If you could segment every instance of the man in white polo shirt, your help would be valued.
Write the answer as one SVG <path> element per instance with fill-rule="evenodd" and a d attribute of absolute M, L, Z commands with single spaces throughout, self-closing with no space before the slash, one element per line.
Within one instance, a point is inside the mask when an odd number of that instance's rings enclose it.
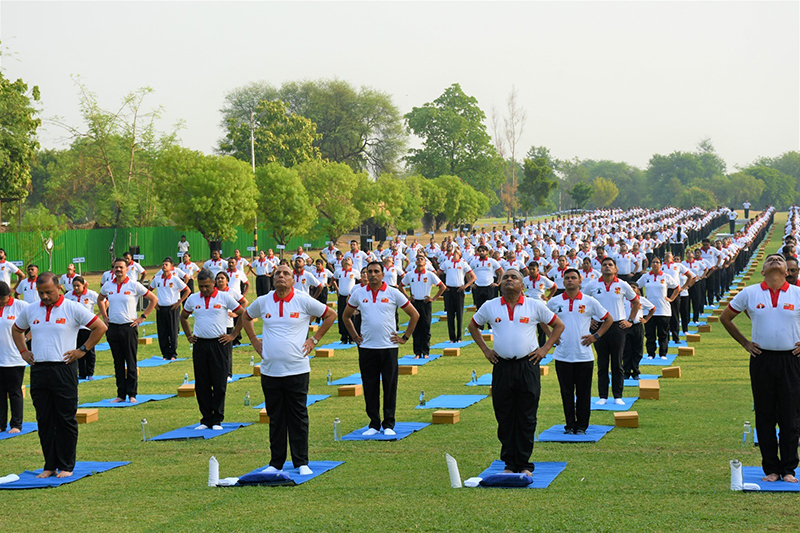
<path fill-rule="evenodd" d="M 146 270 L 138 262 L 134 261 L 133 255 L 129 252 L 125 252 L 123 256 L 128 266 L 128 273 L 131 278 L 135 281 L 142 282 L 146 276 Z"/>
<path fill-rule="evenodd" d="M 347 300 L 355 287 L 357 286 L 361 276 L 359 271 L 352 268 L 352 259 L 349 257 L 342 259 L 342 268 L 335 272 L 333 278 L 334 287 L 337 293 L 338 328 L 340 336 L 340 342 L 344 344 L 350 344 L 352 340 L 343 319 L 343 315 L 347 305 Z"/>
<path fill-rule="evenodd" d="M 223 272 L 227 273 L 229 285 L 241 294 L 244 295 L 249 291 L 250 286 L 249 281 L 243 270 L 239 268 L 237 260 L 235 256 L 227 258 L 227 269 Z"/>
<path fill-rule="evenodd" d="M 349 257 L 352 261 L 353 268 L 358 271 L 367 265 L 367 254 L 363 251 L 358 249 L 358 242 L 355 240 L 350 240 L 350 250 L 344 254 L 345 259 Z"/>
<path fill-rule="evenodd" d="M 564 323 L 540 301 L 524 296 L 523 275 L 517 270 L 511 269 L 504 272 L 500 282 L 501 297 L 490 300 L 474 315 L 468 326 L 471 335 L 486 357 L 494 366 L 492 374 L 492 401 L 498 426 L 498 437 L 501 443 L 500 459 L 505 463 L 505 473 L 520 473 L 531 475 L 535 465 L 529 460 L 532 452 L 537 420 L 537 413 L 541 389 L 539 364 L 564 330 Z M 538 347 L 536 326 L 541 323 L 551 327 L 547 342 L 542 346 Z M 488 347 L 482 337 L 481 325 L 491 323 L 494 336 L 493 350 Z"/>
<path fill-rule="evenodd" d="M 267 260 L 265 252 L 260 250 L 257 259 L 250 263 L 248 267 L 251 273 L 255 275 L 256 278 L 255 283 L 257 296 L 262 296 L 270 292 L 271 288 L 271 276 L 275 266 L 272 262 Z"/>
<path fill-rule="evenodd" d="M 308 449 L 309 419 L 306 405 L 310 373 L 309 354 L 333 324 L 336 314 L 324 304 L 293 288 L 292 271 L 287 265 L 279 265 L 274 274 L 275 290 L 268 295 L 257 298 L 246 310 L 234 334 L 244 327 L 254 349 L 261 356 L 261 382 L 269 421 L 270 462 L 266 472 L 277 472 L 282 470 L 287 456 L 287 435 L 291 452 L 292 463 L 302 476 L 313 473 L 309 467 Z M 312 317 L 322 317 L 322 324 L 314 335 L 308 338 L 308 324 Z M 257 318 L 263 319 L 262 340 L 256 337 L 252 321 Z"/>
<path fill-rule="evenodd" d="M 12 263 L 6 260 L 6 253 L 4 249 L 0 248 L 0 281 L 5 281 L 12 288 L 15 284 L 11 280 L 12 275 L 17 275 L 17 282 L 21 281 L 24 277 L 24 276 L 18 267 Z"/>
<path fill-rule="evenodd" d="M 225 270 L 227 266 L 227 262 L 221 258 L 221 252 L 218 250 L 213 250 L 211 253 L 211 258 L 203 264 L 203 268 L 208 270 L 215 276 L 220 272 Z"/>
<path fill-rule="evenodd" d="M 191 256 L 189 252 L 187 252 L 183 255 L 181 263 L 176 267 L 185 274 L 184 280 L 191 294 L 194 292 L 194 279 L 196 275 L 201 269 L 191 260 Z"/>
<path fill-rule="evenodd" d="M 229 312 L 241 317 L 243 308 L 232 294 L 238 293 L 220 291 L 216 288 L 214 277 L 209 270 L 204 269 L 198 275 L 198 291 L 185 300 L 181 314 L 181 324 L 189 343 L 193 345 L 192 356 L 197 403 L 201 414 L 200 425 L 195 428 L 199 430 L 208 429 L 221 430 L 224 417 L 225 398 L 229 368 L 228 355 L 232 337 L 227 334 L 229 322 Z M 194 315 L 194 331 L 190 327 L 188 319 L 190 315 Z"/>
<path fill-rule="evenodd" d="M 415 328 L 420 316 L 416 310 L 399 290 L 390 287 L 383 281 L 384 275 L 382 263 L 375 261 L 367 266 L 367 285 L 355 289 L 351 292 L 343 319 L 351 336 L 359 347 L 359 364 L 362 380 L 367 414 L 370 420 L 369 426 L 363 435 L 370 436 L 379 433 L 382 426 L 384 435 L 394 436 L 398 367 L 398 345 L 407 343 Z M 409 317 L 409 324 L 404 334 L 400 337 L 395 328 L 395 314 L 398 307 L 404 310 Z M 361 317 L 361 334 L 358 334 L 351 318 L 355 310 L 359 310 Z M 384 396 L 383 422 L 380 415 L 380 388 L 382 380 Z"/>
<path fill-rule="evenodd" d="M 447 322 L 450 343 L 461 342 L 463 327 L 463 318 L 465 291 L 475 282 L 475 275 L 467 262 L 463 260 L 459 249 L 455 248 L 450 258 L 446 259 L 442 257 L 439 263 L 439 275 L 444 280 L 447 290 L 444 294 L 445 309 L 447 314 Z"/>
<path fill-rule="evenodd" d="M 481 245 L 477 247 L 477 256 L 472 259 L 469 263 L 475 276 L 475 281 L 472 287 L 473 302 L 477 311 L 487 301 L 495 297 L 497 292 L 498 283 L 495 282 L 495 276 L 499 279 L 503 272 L 503 270 L 499 263 L 494 259 L 489 257 L 489 248 L 485 245 Z"/>
<path fill-rule="evenodd" d="M 432 302 L 438 300 L 445 291 L 445 285 L 433 272 L 429 272 L 426 268 L 427 260 L 424 254 L 420 253 L 416 258 L 416 269 L 405 274 L 400 283 L 400 289 L 407 298 L 408 296 L 404 288 L 409 286 L 411 294 L 410 300 L 420 316 L 413 333 L 413 339 L 414 359 L 429 358 L 430 346 L 430 331 L 432 311 Z M 438 288 L 436 295 L 431 298 L 430 293 L 433 286 Z"/>
<path fill-rule="evenodd" d="M 591 407 L 591 389 L 594 360 L 591 345 L 604 335 L 613 324 L 612 317 L 597 300 L 581 292 L 581 276 L 577 269 L 569 268 L 564 275 L 565 293 L 546 302 L 548 309 L 555 313 L 564 324 L 565 328 L 554 351 L 555 366 L 560 388 L 565 420 L 564 434 L 585 435 L 589 424 Z M 589 332 L 593 320 L 603 322 L 595 333 Z"/>
<path fill-rule="evenodd" d="M 315 277 L 311 271 L 307 270 L 305 260 L 301 257 L 297 257 L 293 262 L 293 278 L 294 282 L 293 287 L 300 292 L 304 292 L 316 299 L 316 298 L 322 290 L 322 283 Z"/>
<path fill-rule="evenodd" d="M 166 257 L 163 262 L 161 271 L 155 275 L 150 284 L 150 288 L 155 290 L 158 297 L 158 305 L 156 309 L 156 321 L 160 351 L 164 360 L 177 360 L 177 348 L 179 332 L 180 311 L 184 302 L 190 293 L 188 287 L 177 275 L 173 275 L 173 262 L 171 257 Z"/>
<path fill-rule="evenodd" d="M 107 326 L 80 304 L 66 300 L 60 292 L 56 276 L 48 271 L 39 276 L 38 287 L 40 302 L 21 311 L 12 330 L 13 340 L 23 359 L 31 365 L 30 389 L 38 424 L 38 432 L 45 462 L 43 470 L 37 477 L 44 478 L 55 475 L 59 478 L 71 476 L 75 466 L 78 429 L 76 418 L 78 399 L 78 388 L 77 361 L 102 338 Z M 74 348 L 78 330 L 83 325 L 91 330 L 90 337 L 82 347 Z M 27 350 L 24 331 L 31 328 L 32 350 Z"/>
<path fill-rule="evenodd" d="M 115 278 L 101 286 L 98 298 L 98 306 L 104 321 L 108 326 L 107 339 L 113 356 L 117 391 L 117 396 L 112 402 L 116 403 L 123 402 L 127 396 L 131 403 L 135 403 L 138 387 L 137 364 L 138 342 L 138 327 L 153 310 L 158 302 L 158 298 L 140 283 L 128 278 L 128 264 L 125 259 L 116 258 L 113 267 Z M 136 316 L 137 300 L 142 296 L 148 300 L 148 306 L 140 316 Z"/>
<path fill-rule="evenodd" d="M 67 268 L 67 272 L 60 277 L 59 282 L 61 292 L 66 294 L 73 289 L 72 284 L 76 276 L 75 268 L 74 264 L 70 263 Z"/>
<path fill-rule="evenodd" d="M 326 262 L 326 267 L 332 271 L 335 271 L 335 264 L 337 256 L 338 248 L 335 247 L 333 241 L 329 241 L 328 246 L 319 252 L 321 258 L 323 258 Z"/>
<path fill-rule="evenodd" d="M 178 247 L 178 253 L 179 257 L 181 257 L 188 252 L 190 247 L 190 243 L 186 239 L 186 235 L 181 235 L 180 239 L 177 245 Z"/>
<path fill-rule="evenodd" d="M 15 345 L 12 334 L 12 327 L 17 317 L 29 304 L 19 299 L 15 299 L 9 286 L 5 281 L 0 281 L 0 434 L 8 429 L 9 434 L 20 433 L 23 422 L 23 401 L 22 388 L 26 363 L 21 357 Z M 10 421 L 7 415 L 10 403 Z"/>
<path fill-rule="evenodd" d="M 748 286 L 737 294 L 721 315 L 720 320 L 726 330 L 750 355 L 749 367 L 758 435 L 765 481 L 774 482 L 780 480 L 796 484 L 795 470 L 798 465 L 798 440 L 800 429 L 800 288 L 789 285 L 785 278 L 786 261 L 780 254 L 771 254 L 765 260 L 761 271 L 765 279 L 761 284 Z M 752 322 L 751 340 L 747 339 L 732 322 L 740 312 L 745 312 Z M 777 438 L 775 429 L 776 423 L 780 431 L 780 444 Z"/>
<path fill-rule="evenodd" d="M 28 276 L 26 279 L 19 281 L 15 291 L 18 295 L 22 296 L 23 300 L 31 304 L 39 303 L 39 298 L 37 290 L 37 281 L 39 270 L 38 265 L 32 264 L 26 268 Z"/>

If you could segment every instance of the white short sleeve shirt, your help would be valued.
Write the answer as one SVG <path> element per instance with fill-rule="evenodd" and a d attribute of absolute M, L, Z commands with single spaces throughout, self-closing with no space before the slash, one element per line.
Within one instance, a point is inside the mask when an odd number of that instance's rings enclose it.
<path fill-rule="evenodd" d="M 570 299 L 565 293 L 552 299 L 546 304 L 549 310 L 555 313 L 565 324 L 565 328 L 554 351 L 554 358 L 560 361 L 572 363 L 593 361 L 594 357 L 591 346 L 584 346 L 581 342 L 582 337 L 590 334 L 590 328 L 592 319 L 600 321 L 604 320 L 609 314 L 596 299 L 578 292 L 575 299 Z"/>
<path fill-rule="evenodd" d="M 781 351 L 791 350 L 795 349 L 795 343 L 800 342 L 800 287 L 792 286 L 787 283 L 777 290 L 770 289 L 764 281 L 760 284 L 748 286 L 741 291 L 734 297 L 729 306 L 736 313 L 746 311 L 752 323 L 751 340 L 763 349 Z"/>
<path fill-rule="evenodd" d="M 555 314 L 547 308 L 542 301 L 520 295 L 518 301 L 508 304 L 502 296 L 488 301 L 476 312 L 472 319 L 479 327 L 489 323 L 492 329 L 494 336 L 493 348 L 498 355 L 506 359 L 515 359 L 525 357 L 539 347 L 537 339 L 537 323 L 552 325 L 556 318 Z"/>
<path fill-rule="evenodd" d="M 32 351 L 35 363 L 48 362 L 63 362 L 64 353 L 75 349 L 78 330 L 83 326 L 90 326 L 98 317 L 79 304 L 65 299 L 63 294 L 52 306 L 45 306 L 41 302 L 26 307 L 20 312 L 15 324 L 19 330 L 31 329 L 32 343 Z"/>
<path fill-rule="evenodd" d="M 29 304 L 21 300 L 10 297 L 5 307 L 0 307 L 0 367 L 11 367 L 26 366 L 27 364 L 22 358 L 13 340 L 12 333 L 12 328 L 17 318 Z"/>
<path fill-rule="evenodd" d="M 215 288 L 211 296 L 205 297 L 199 292 L 193 293 L 184 303 L 184 310 L 188 313 L 194 315 L 194 326 L 193 333 L 196 337 L 206 339 L 215 339 L 227 333 L 227 329 L 229 321 L 228 312 L 234 312 L 241 306 L 230 292 L 222 292 Z"/>
<path fill-rule="evenodd" d="M 117 283 L 115 279 L 106 283 L 101 287 L 100 294 L 104 295 L 107 299 L 109 304 L 108 311 L 109 322 L 116 324 L 127 324 L 133 322 L 137 317 L 136 305 L 139 297 L 151 292 L 137 281 L 131 280 L 127 275 L 121 283 Z"/>
<path fill-rule="evenodd" d="M 390 287 L 384 282 L 377 291 L 373 291 L 368 285 L 356 288 L 352 291 L 348 300 L 348 305 L 360 311 L 362 317 L 361 330 L 363 341 L 360 346 L 369 349 L 388 349 L 399 347 L 389 339 L 395 332 L 395 313 L 397 308 L 403 308 L 410 304 L 409 300 L 397 289 Z"/>

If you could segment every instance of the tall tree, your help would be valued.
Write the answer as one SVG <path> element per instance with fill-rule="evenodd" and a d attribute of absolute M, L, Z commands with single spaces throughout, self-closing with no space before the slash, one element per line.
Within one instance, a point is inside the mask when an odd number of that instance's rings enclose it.
<path fill-rule="evenodd" d="M 439 98 L 420 107 L 414 107 L 405 117 L 409 130 L 423 140 L 423 148 L 411 148 L 406 159 L 414 171 L 430 179 L 443 175 L 457 176 L 491 199 L 495 199 L 495 192 L 504 181 L 503 163 L 491 141 L 484 124 L 486 117 L 474 97 L 466 95 L 457 83 L 447 88 Z"/>
<path fill-rule="evenodd" d="M 534 210 L 538 206 L 544 204 L 551 192 L 557 188 L 558 182 L 554 176 L 552 168 L 547 164 L 547 160 L 543 157 L 539 157 L 534 159 L 526 158 L 523 163 L 523 176 L 519 185 L 519 190 L 521 197 L 521 205 L 523 210 L 530 211 Z"/>
<path fill-rule="evenodd" d="M 294 237 L 303 235 L 309 232 L 316 221 L 316 212 L 311 206 L 309 196 L 297 170 L 283 167 L 280 163 L 272 163 L 256 169 L 255 180 L 258 191 L 258 207 L 259 221 L 262 226 L 270 229 L 274 238 L 278 244 L 285 245 Z"/>
<path fill-rule="evenodd" d="M 787 209 L 791 205 L 796 202 L 796 182 L 789 176 L 773 168 L 757 165 L 746 168 L 742 171 L 758 180 L 762 181 L 765 185 L 760 201 L 763 205 L 772 205 L 779 210 Z"/>
<path fill-rule="evenodd" d="M 56 248 L 56 241 L 67 227 L 67 221 L 64 215 L 56 215 L 42 205 L 26 209 L 18 225 L 15 221 L 11 223 L 12 230 L 16 232 L 16 237 L 21 255 L 20 260 L 24 261 L 25 265 L 29 265 L 45 254 L 48 260 L 48 265 L 40 265 L 41 271 L 52 270 L 52 253 Z"/>
<path fill-rule="evenodd" d="M 619 190 L 612 180 L 610 180 L 603 177 L 597 177 L 593 183 L 593 192 L 592 199 L 594 204 L 598 207 L 605 207 L 610 206 L 612 202 L 616 199 L 619 193 Z"/>
<path fill-rule="evenodd" d="M 518 94 L 515 86 L 513 86 L 507 100 L 507 113 L 503 120 L 505 141 L 509 149 L 510 160 L 509 167 L 510 190 L 517 191 L 518 187 L 518 170 L 516 157 L 517 147 L 524 131 L 527 120 L 527 114 L 525 110 L 518 101 Z M 515 217 L 518 206 L 518 202 L 514 201 L 509 202 L 508 208 L 511 212 L 511 217 Z"/>
<path fill-rule="evenodd" d="M 592 186 L 584 182 L 579 182 L 569 189 L 568 193 L 577 207 L 581 209 L 584 208 L 587 203 L 592 196 L 593 192 Z"/>

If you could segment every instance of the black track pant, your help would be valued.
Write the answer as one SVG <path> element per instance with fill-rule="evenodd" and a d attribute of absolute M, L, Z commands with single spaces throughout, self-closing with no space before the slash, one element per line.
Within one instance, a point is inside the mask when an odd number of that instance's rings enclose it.
<path fill-rule="evenodd" d="M 308 412 L 306 404 L 309 382 L 309 372 L 297 375 L 277 377 L 261 375 L 261 384 L 264 395 L 267 412 L 270 418 L 269 427 L 270 449 L 271 456 L 269 465 L 279 470 L 283 468 L 287 455 L 287 436 L 291 452 L 292 462 L 295 468 L 309 464 L 308 451 L 309 421 Z"/>
<path fill-rule="evenodd" d="M 560 388 L 565 420 L 565 429 L 576 430 L 586 430 L 589 426 L 591 403 L 591 389 L 594 361 L 572 363 L 555 360 L 555 366 Z"/>
<path fill-rule="evenodd" d="M 31 367 L 31 395 L 36 414 L 40 442 L 45 461 L 44 470 L 74 471 L 78 436 L 78 425 L 76 419 L 78 396 L 78 387 L 77 364 L 74 362 L 69 364 L 59 363 L 37 363 Z"/>
<path fill-rule="evenodd" d="M 359 367 L 362 379 L 367 416 L 370 418 L 369 427 L 377 430 L 389 428 L 393 430 L 395 423 L 395 418 L 398 372 L 398 348 L 378 349 L 372 349 L 359 347 Z M 380 400 L 380 391 L 382 381 L 384 397 L 383 404 L 383 421 L 381 421 Z"/>
<path fill-rule="evenodd" d="M 501 444 L 500 458 L 505 464 L 506 469 L 516 473 L 524 469 L 533 472 L 534 466 L 530 459 L 533 449 L 539 400 L 541 391 L 540 384 L 540 367 L 524 357 L 518 360 L 501 359 L 493 366 L 492 381 L 492 402 L 498 426 L 497 434 Z"/>

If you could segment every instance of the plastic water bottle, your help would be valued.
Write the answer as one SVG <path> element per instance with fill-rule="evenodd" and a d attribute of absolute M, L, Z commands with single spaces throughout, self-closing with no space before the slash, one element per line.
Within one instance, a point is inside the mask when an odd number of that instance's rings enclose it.
<path fill-rule="evenodd" d="M 254 355 L 251 355 L 250 360 L 250 365 L 251 367 L 255 366 Z"/>
<path fill-rule="evenodd" d="M 335 417 L 333 425 L 334 433 L 334 441 L 341 441 L 341 436 L 339 433 L 340 419 L 337 417 Z"/>
<path fill-rule="evenodd" d="M 244 405 L 245 407 L 249 407 L 251 403 L 250 400 L 250 395 L 249 391 L 246 391 L 244 395 Z"/>
<path fill-rule="evenodd" d="M 186 385 L 189 383 L 188 373 L 185 373 L 184 377 L 184 381 L 183 384 Z"/>
<path fill-rule="evenodd" d="M 149 440 L 149 426 L 147 421 L 144 417 L 141 421 L 142 437 L 142 441 L 145 442 Z"/>
<path fill-rule="evenodd" d="M 330 369 L 328 369 L 326 379 L 327 385 L 331 385 L 332 383 L 332 374 Z"/>
<path fill-rule="evenodd" d="M 751 425 L 749 421 L 745 421 L 744 424 L 743 429 L 742 446 L 744 447 L 747 443 L 748 442 L 751 431 Z"/>
<path fill-rule="evenodd" d="M 423 389 L 420 393 L 419 400 L 419 404 L 420 406 L 424 406 L 426 405 L 426 401 L 424 398 L 424 391 Z"/>
<path fill-rule="evenodd" d="M 472 373 L 472 383 L 476 383 L 477 381 L 476 374 L 476 370 L 473 370 Z"/>

